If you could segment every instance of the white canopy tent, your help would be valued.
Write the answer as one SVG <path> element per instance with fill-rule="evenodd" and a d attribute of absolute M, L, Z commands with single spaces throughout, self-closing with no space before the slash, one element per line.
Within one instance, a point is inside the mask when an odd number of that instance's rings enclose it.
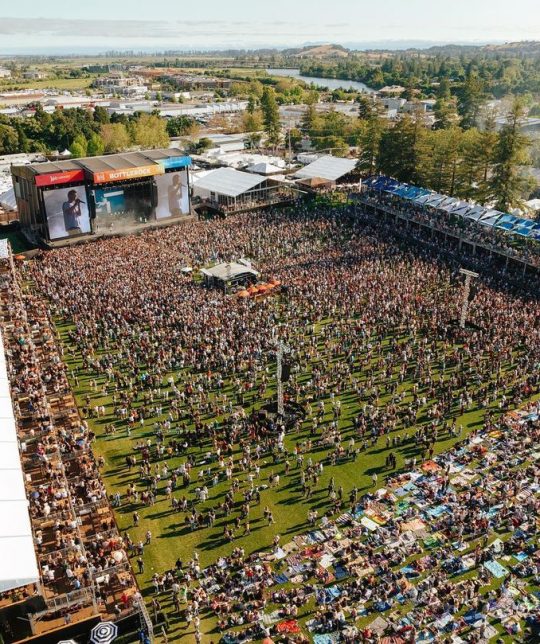
<path fill-rule="evenodd" d="M 229 197 L 237 197 L 261 184 L 266 179 L 259 175 L 239 171 L 232 168 L 219 168 L 207 174 L 198 180 L 194 186 L 194 194 L 208 193 L 212 193 Z"/>
<path fill-rule="evenodd" d="M 24 479 L 16 431 L 16 425 L 10 393 L 4 353 L 3 339 L 0 332 L 0 413 L 0 593 L 39 581 L 38 568 L 24 483 Z"/>
<path fill-rule="evenodd" d="M 251 173 L 255 173 L 261 175 L 268 175 L 277 174 L 283 172 L 283 169 L 276 166 L 270 163 L 263 162 L 261 163 L 257 163 L 249 166 L 245 169 Z"/>
<path fill-rule="evenodd" d="M 13 188 L 9 188 L 8 190 L 0 194 L 0 206 L 7 210 L 16 210 L 17 205 L 16 202 L 15 193 Z"/>
<path fill-rule="evenodd" d="M 357 161 L 354 159 L 350 159 L 335 157 L 331 155 L 326 155 L 319 158 L 303 168 L 297 171 L 294 176 L 301 179 L 318 178 L 325 179 L 329 181 L 336 181 L 340 178 L 351 172 L 355 169 Z"/>

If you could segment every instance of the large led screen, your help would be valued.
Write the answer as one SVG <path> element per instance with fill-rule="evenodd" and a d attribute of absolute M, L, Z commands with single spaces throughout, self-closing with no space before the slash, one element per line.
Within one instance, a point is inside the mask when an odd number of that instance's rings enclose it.
<path fill-rule="evenodd" d="M 83 186 L 78 187 L 52 190 L 43 192 L 43 196 L 48 224 L 49 234 L 49 238 L 53 240 L 91 232 L 89 213 L 85 190 Z"/>
<path fill-rule="evenodd" d="M 155 210 L 156 219 L 161 219 L 171 217 L 176 217 L 189 214 L 189 200 L 187 176 L 187 170 L 169 173 L 155 177 L 158 194 L 158 203 Z"/>
<path fill-rule="evenodd" d="M 126 209 L 124 189 L 111 188 L 109 189 L 96 189 L 94 193 L 96 206 L 96 215 L 108 215 L 123 214 Z"/>

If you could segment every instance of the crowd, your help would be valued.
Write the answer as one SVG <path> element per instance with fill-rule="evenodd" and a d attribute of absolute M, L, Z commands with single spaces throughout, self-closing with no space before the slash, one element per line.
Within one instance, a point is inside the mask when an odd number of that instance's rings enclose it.
<path fill-rule="evenodd" d="M 540 638 L 540 550 L 538 540 L 540 453 L 534 449 L 539 439 L 538 404 L 524 411 L 511 413 L 499 423 L 487 422 L 482 430 L 476 431 L 445 454 L 424 462 L 420 468 L 389 477 L 386 486 L 353 501 L 344 513 L 299 536 L 285 546 L 247 556 L 241 549 L 194 575 L 198 584 L 192 591 L 191 610 L 202 611 L 209 607 L 219 618 L 219 630 L 228 633 L 222 641 L 232 644 L 268 637 L 286 637 L 295 642 L 305 642 L 307 632 L 315 644 L 338 642 L 488 642 L 503 634 L 515 641 Z M 309 617 L 302 630 L 298 617 L 308 608 Z"/>
<path fill-rule="evenodd" d="M 0 274 L 0 325 L 6 348 L 7 366 L 20 451 L 41 584 L 35 588 L 15 589 L 14 598 L 40 594 L 45 601 L 42 619 L 37 627 L 37 635 L 56 628 L 49 616 L 61 617 L 66 624 L 89 618 L 89 607 L 94 606 L 90 614 L 100 614 L 106 619 L 114 615 L 124 615 L 136 609 L 142 600 L 130 569 L 123 541 L 118 532 L 99 470 L 101 462 L 93 456 L 90 447 L 94 434 L 78 414 L 54 336 L 45 301 L 35 294 L 27 291 L 18 273 L 9 269 L 9 262 L 3 261 Z M 7 641 L 15 641 L 36 631 L 22 631 L 17 614 L 4 613 L 0 618 L 1 630 Z"/>
<path fill-rule="evenodd" d="M 460 238 L 467 242 L 481 245 L 486 249 L 500 252 L 519 261 L 525 261 L 538 268 L 540 267 L 540 244 L 537 238 L 530 238 L 509 233 L 505 229 L 484 225 L 479 221 L 460 216 L 434 207 L 424 206 L 394 195 L 376 190 L 366 189 L 362 194 L 362 198 L 368 203 L 378 206 L 388 207 L 414 222 L 429 226 L 441 231 Z"/>
<path fill-rule="evenodd" d="M 129 438 L 129 449 L 124 455 L 130 483 L 113 494 L 112 503 L 133 513 L 133 526 L 139 530 L 140 512 L 159 501 L 168 503 L 169 512 L 180 515 L 188 531 L 220 529 L 231 554 L 205 570 L 197 552 L 152 577 L 156 594 L 168 592 L 178 611 L 199 637 L 201 619 L 211 610 L 221 629 L 243 630 L 243 639 L 265 636 L 265 607 L 283 604 L 269 632 L 287 641 L 304 641 L 296 620 L 310 605 L 312 634 L 358 642 L 355 621 L 380 606 L 392 609 L 400 592 L 423 615 L 397 627 L 403 640 L 430 623 L 429 616 L 455 615 L 466 604 L 487 615 L 480 582 L 466 582 L 448 607 L 448 539 L 462 545 L 493 528 L 482 514 L 487 501 L 474 485 L 458 491 L 449 483 L 446 456 L 433 461 L 439 442 L 465 440 L 461 416 L 478 410 L 480 431 L 491 432 L 500 414 L 517 407 L 539 391 L 540 309 L 538 301 L 494 272 L 482 275 L 468 314 L 475 327 L 465 332 L 456 327 L 463 292 L 457 282 L 459 263 L 433 250 L 387 234 L 346 208 L 316 205 L 232 216 L 224 220 L 191 224 L 47 252 L 27 269 L 37 290 L 47 296 L 56 321 L 73 323 L 64 345 L 65 359 L 79 363 L 70 373 L 73 386 L 84 393 L 83 415 L 101 436 Z M 305 519 L 292 512 L 289 527 L 317 526 L 324 538 L 295 545 L 312 560 L 307 569 L 275 533 L 269 556 L 283 556 L 301 578 L 293 588 L 276 589 L 276 572 L 289 578 L 291 573 L 243 550 L 255 522 L 273 526 L 272 489 L 288 484 L 310 509 Z M 399 521 L 389 515 L 393 488 L 406 483 L 394 473 L 405 466 L 410 473 L 427 460 L 436 468 L 417 488 L 422 499 L 450 507 L 425 528 L 444 552 L 422 557 L 424 568 L 400 575 L 400 567 L 427 546 L 408 536 L 394 548 L 404 520 L 420 520 L 409 506 Z M 283 296 L 244 301 L 206 288 L 184 270 L 248 256 L 266 279 L 276 277 L 287 289 Z M 261 421 L 259 404 L 274 394 L 273 370 L 277 337 L 290 346 L 293 371 L 285 396 L 304 407 L 306 420 L 287 433 L 284 426 Z M 376 449 L 386 451 L 386 466 L 371 473 L 373 492 L 382 476 L 390 476 L 387 494 L 363 497 L 357 484 L 345 490 L 341 471 Z M 329 585 L 338 575 L 312 563 L 330 553 L 349 576 L 358 567 L 374 569 L 335 591 Z M 143 549 L 153 547 L 152 521 L 144 521 L 145 538 L 133 541 L 126 531 L 126 546 L 144 572 Z M 380 530 L 360 520 L 384 513 Z M 474 565 L 479 568 L 487 544 L 480 549 Z M 411 584 L 410 579 L 427 575 L 428 583 Z M 506 523 L 514 514 L 505 510 L 502 518 Z M 450 510 L 458 520 L 450 526 Z M 369 642 L 379 636 L 363 634 Z"/>

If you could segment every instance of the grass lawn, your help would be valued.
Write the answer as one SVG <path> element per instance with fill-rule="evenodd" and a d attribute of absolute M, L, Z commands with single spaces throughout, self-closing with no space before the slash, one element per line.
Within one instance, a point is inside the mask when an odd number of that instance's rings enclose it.
<path fill-rule="evenodd" d="M 94 76 L 89 78 L 78 78 L 56 79 L 28 80 L 10 80 L 0 86 L 0 90 L 6 91 L 11 90 L 30 89 L 48 89 L 71 90 L 82 90 L 88 88 L 94 80 Z"/>
<path fill-rule="evenodd" d="M 144 549 L 145 571 L 137 576 L 143 593 L 149 600 L 152 593 L 152 575 L 174 568 L 177 557 L 185 563 L 198 551 L 202 569 L 222 555 L 229 555 L 234 547 L 241 546 L 248 553 L 271 546 L 274 535 L 281 534 L 281 543 L 287 543 L 295 535 L 308 530 L 307 512 L 315 507 L 321 516 L 329 506 L 327 487 L 331 477 L 335 479 L 336 488 L 343 487 L 344 508 L 348 506 L 348 493 L 356 486 L 361 494 L 372 488 L 372 473 L 378 472 L 378 487 L 384 484 L 386 457 L 391 450 L 386 448 L 386 437 L 381 437 L 352 460 L 347 460 L 334 466 L 325 463 L 324 473 L 310 501 L 303 497 L 294 451 L 295 445 L 312 439 L 307 421 L 299 432 L 287 435 L 285 443 L 290 465 L 290 475 L 285 475 L 285 456 L 275 463 L 268 455 L 256 485 L 267 484 L 270 472 L 281 476 L 280 487 L 262 490 L 260 505 L 252 509 L 250 516 L 251 533 L 243 537 L 241 528 L 232 544 L 223 539 L 223 530 L 239 513 L 242 492 L 249 486 L 243 473 L 237 474 L 241 484 L 240 493 L 235 495 L 235 509 L 230 518 L 218 517 L 213 527 L 192 531 L 185 523 L 183 513 L 173 513 L 164 491 L 166 483 L 161 480 L 155 506 L 130 505 L 126 500 L 115 512 L 120 531 L 128 531 L 134 542 L 143 541 L 147 530 L 152 531 L 152 543 Z M 105 458 L 103 477 L 109 493 L 120 492 L 124 497 L 128 484 L 140 481 L 138 466 L 129 471 L 125 459 L 138 441 L 149 439 L 155 442 L 153 425 L 158 420 L 165 420 L 168 409 L 164 402 L 161 417 L 149 419 L 128 436 L 126 424 L 120 424 L 115 434 L 107 435 L 104 427 L 113 421 L 111 392 L 102 393 L 103 379 L 98 381 L 97 392 L 89 385 L 95 374 L 82 370 L 80 355 L 72 354 L 68 334 L 70 325 L 64 321 L 57 321 L 57 331 L 66 351 L 64 358 L 70 370 L 77 371 L 78 386 L 72 376 L 72 385 L 80 407 L 84 406 L 89 395 L 91 405 L 106 405 L 107 414 L 101 418 L 92 418 L 88 421 L 98 437 L 94 446 L 95 453 Z M 353 433 L 352 420 L 359 411 L 358 397 L 350 390 L 339 395 L 343 412 L 339 422 L 344 444 Z M 200 486 L 199 473 L 209 466 L 202 463 L 211 444 L 206 444 L 198 448 L 189 448 L 188 453 L 194 454 L 196 461 L 189 486 L 182 489 L 181 482 L 174 494 L 179 499 L 185 494 L 192 500 L 195 487 Z M 415 428 L 399 427 L 391 436 L 410 437 L 402 445 L 392 450 L 396 454 L 398 470 L 405 466 L 405 459 L 422 458 L 412 436 Z M 169 642 L 191 637 L 179 616 L 172 615 L 172 606 L 167 598 L 161 602 L 169 612 L 171 628 L 168 634 Z M 454 416 L 464 429 L 463 435 L 482 426 L 483 410 L 471 410 L 460 417 L 456 408 Z M 207 503 L 197 506 L 198 510 L 211 507 L 222 501 L 231 484 L 223 481 L 212 488 L 210 478 L 204 477 L 210 492 Z M 206 642 L 217 642 L 220 637 L 211 618 L 201 622 Z M 304 459 L 312 458 L 314 462 L 327 458 L 329 448 L 314 446 Z M 436 453 L 446 450 L 458 439 L 443 435 L 436 444 Z M 187 459 L 185 455 L 166 459 L 169 472 Z M 407 392 L 405 402 L 412 399 L 412 380 L 405 380 L 398 390 Z M 263 402 L 256 393 L 246 400 L 245 408 L 259 407 Z M 269 527 L 262 516 L 265 505 L 272 510 L 275 524 Z M 300 381 L 310 379 L 312 364 L 298 376 Z M 141 519 L 138 527 L 134 527 L 132 515 L 136 509 Z M 174 373 L 175 379 L 188 380 L 190 373 Z M 427 403 L 418 424 L 427 423 Z M 270 386 L 264 399 L 274 398 L 276 392 Z M 327 399 L 325 420 L 331 420 L 330 406 Z M 165 459 L 152 464 L 161 471 Z M 232 382 L 227 382 L 225 388 L 226 393 L 232 392 Z M 385 342 L 385 352 L 391 351 L 388 337 Z M 235 458 L 237 462 L 241 455 L 236 444 Z M 164 442 L 179 435 L 171 432 Z M 213 419 L 212 414 L 202 417 L 203 421 Z M 327 320 L 316 331 L 331 323 Z M 390 397 L 381 395 L 381 403 Z M 361 446 L 355 433 L 356 447 Z M 434 378 L 439 376 L 436 368 Z"/>

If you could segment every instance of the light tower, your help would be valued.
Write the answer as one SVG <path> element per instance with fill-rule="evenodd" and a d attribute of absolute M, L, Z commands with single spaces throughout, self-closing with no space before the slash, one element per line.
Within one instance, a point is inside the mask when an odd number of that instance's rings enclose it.
<path fill-rule="evenodd" d="M 473 271 L 461 268 L 459 273 L 465 275 L 465 278 L 462 303 L 460 321 L 460 326 L 463 330 L 465 327 L 466 321 L 469 305 L 469 300 L 471 285 L 472 278 L 478 278 L 479 274 Z"/>

